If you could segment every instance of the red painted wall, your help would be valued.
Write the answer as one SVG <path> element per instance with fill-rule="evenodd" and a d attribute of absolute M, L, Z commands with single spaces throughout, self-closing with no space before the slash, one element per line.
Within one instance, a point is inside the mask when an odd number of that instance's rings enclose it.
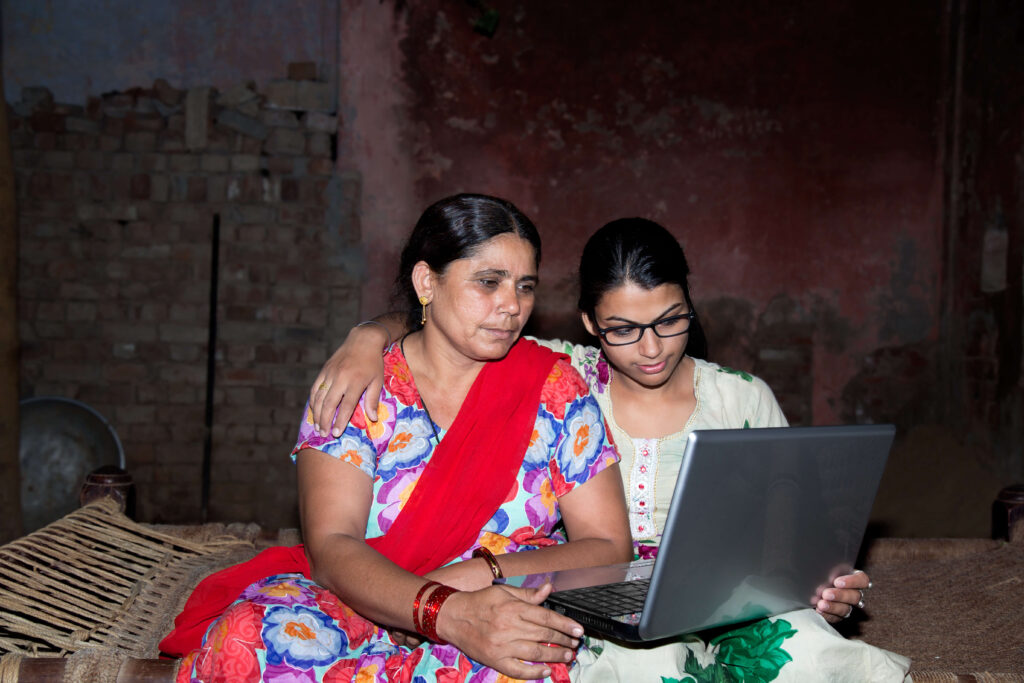
<path fill-rule="evenodd" d="M 942 15 L 935 3 L 758 3 L 739 11 L 714 3 L 557 3 L 493 2 L 501 23 L 491 39 L 472 30 L 479 11 L 463 3 L 435 1 L 377 11 L 401 51 L 393 100 L 403 111 L 398 145 L 383 140 L 374 151 L 403 154 L 408 177 L 392 186 L 400 200 L 425 203 L 457 191 L 481 191 L 509 197 L 536 220 L 545 239 L 542 293 L 535 328 L 542 335 L 580 336 L 570 287 L 578 253 L 590 232 L 615 217 L 640 214 L 660 221 L 681 238 L 690 259 L 696 304 L 710 327 L 713 358 L 758 370 L 776 385 L 795 421 L 833 423 L 857 408 L 842 403 L 842 393 L 867 353 L 881 346 L 912 344 L 935 339 L 940 275 L 942 186 L 939 134 L 942 75 Z M 364 240 L 375 263 L 363 301 L 368 313 L 380 310 L 401 239 L 410 223 L 375 224 L 372 212 L 364 217 Z M 361 34 L 343 33 L 343 52 L 358 52 Z"/>

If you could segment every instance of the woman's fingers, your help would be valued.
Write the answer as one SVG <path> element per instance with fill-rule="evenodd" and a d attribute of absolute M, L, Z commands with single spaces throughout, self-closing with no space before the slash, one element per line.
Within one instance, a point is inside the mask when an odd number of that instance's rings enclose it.
<path fill-rule="evenodd" d="M 438 629 L 441 636 L 456 645 L 470 657 L 489 665 L 506 674 L 517 678 L 544 677 L 544 662 L 570 662 L 583 631 L 577 622 L 539 606 L 550 592 L 550 586 L 536 589 L 491 586 L 479 591 L 454 593 L 439 615 Z"/>
<path fill-rule="evenodd" d="M 867 593 L 872 584 L 870 578 L 865 572 L 859 570 L 851 574 L 840 576 L 835 579 L 832 586 L 819 589 L 819 593 L 812 602 L 816 610 L 821 614 L 831 623 L 835 623 L 849 617 L 855 608 L 863 609 L 866 605 Z"/>
<path fill-rule="evenodd" d="M 847 589 L 829 588 L 824 590 L 816 604 L 816 610 L 832 623 L 846 618 L 851 615 L 855 608 L 862 608 L 866 605 L 864 589 Z"/>
<path fill-rule="evenodd" d="M 861 571 L 857 571 L 852 574 L 838 577 L 834 580 L 834 585 L 838 588 L 861 589 L 866 589 L 870 588 L 871 584 L 870 578 L 867 573 Z"/>

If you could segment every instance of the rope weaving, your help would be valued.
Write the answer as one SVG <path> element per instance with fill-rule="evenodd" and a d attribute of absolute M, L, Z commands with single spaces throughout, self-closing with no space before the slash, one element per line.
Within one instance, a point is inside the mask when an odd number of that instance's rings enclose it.
<path fill-rule="evenodd" d="M 173 618 L 197 582 L 214 571 L 256 554 L 252 543 L 226 534 L 200 543 L 169 535 L 136 523 L 124 516 L 114 501 L 105 497 L 0 549 L 0 655 L 11 653 L 33 656 L 60 657 L 91 647 L 117 655 L 144 658 L 156 657 L 158 640 L 170 630 Z"/>

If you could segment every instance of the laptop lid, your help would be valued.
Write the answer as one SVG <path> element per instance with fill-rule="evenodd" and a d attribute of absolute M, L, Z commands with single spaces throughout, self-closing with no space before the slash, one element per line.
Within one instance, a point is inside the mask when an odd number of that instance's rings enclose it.
<path fill-rule="evenodd" d="M 650 572 L 650 590 L 642 614 L 631 619 L 638 640 L 652 640 L 809 607 L 817 590 L 837 576 L 852 571 L 895 432 L 891 424 L 694 431 L 689 437 L 654 567 L 637 567 L 629 579 Z M 629 574 L 622 566 L 596 571 L 592 568 L 549 573 L 556 591 L 586 585 L 589 576 Z M 622 630 L 615 628 L 604 634 L 622 637 Z M 590 622 L 591 631 L 602 632 Z"/>

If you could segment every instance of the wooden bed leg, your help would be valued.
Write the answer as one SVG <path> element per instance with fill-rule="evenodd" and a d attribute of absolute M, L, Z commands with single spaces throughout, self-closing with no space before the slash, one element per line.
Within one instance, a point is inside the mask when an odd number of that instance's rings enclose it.
<path fill-rule="evenodd" d="M 146 659 L 126 658 L 117 670 L 117 683 L 173 683 L 181 660 L 171 659 Z M 67 664 L 67 660 L 63 658 L 26 658 L 20 661 L 18 677 L 19 683 L 64 683 Z"/>
<path fill-rule="evenodd" d="M 127 658 L 120 668 L 117 677 L 117 683 L 172 683 L 175 679 L 181 660 L 177 659 L 143 659 Z"/>
<path fill-rule="evenodd" d="M 27 682 L 34 683 L 63 683 L 66 661 L 62 658 L 26 658 L 20 661 L 18 679 L 19 683 Z"/>
<path fill-rule="evenodd" d="M 1008 540 L 1012 543 L 1024 544 L 1024 484 L 1015 484 L 1001 490 L 993 504 L 993 538 Z"/>

